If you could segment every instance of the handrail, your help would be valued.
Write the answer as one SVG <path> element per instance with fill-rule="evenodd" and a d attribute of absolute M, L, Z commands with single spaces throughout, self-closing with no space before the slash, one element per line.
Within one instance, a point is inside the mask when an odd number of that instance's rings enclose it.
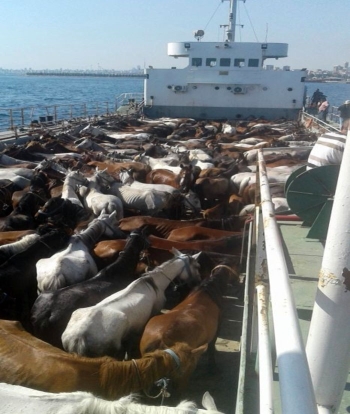
<path fill-rule="evenodd" d="M 63 121 L 69 121 L 81 118 L 86 118 L 94 116 L 108 116 L 115 113 L 116 109 L 116 103 L 106 102 L 81 102 L 66 104 L 32 106 L 9 108 L 0 107 L 0 131 L 13 131 L 17 129 L 28 127 L 34 122 L 40 124 L 53 125 L 58 122 Z M 1 118 L 7 118 L 2 123 L 1 122 Z"/>
<path fill-rule="evenodd" d="M 294 299 L 289 281 L 289 276 L 279 231 L 275 217 L 273 204 L 271 198 L 267 172 L 261 148 L 258 152 L 258 163 L 260 186 L 262 219 L 265 239 L 265 244 L 271 300 L 277 360 L 279 372 L 280 392 L 282 410 L 283 414 L 317 414 L 317 410 L 314 393 L 299 324 Z M 266 380 L 271 375 L 267 371 Z M 264 347 L 268 347 L 269 343 L 265 343 Z M 261 339 L 266 340 L 266 334 Z M 264 383 L 265 378 L 259 382 Z"/>

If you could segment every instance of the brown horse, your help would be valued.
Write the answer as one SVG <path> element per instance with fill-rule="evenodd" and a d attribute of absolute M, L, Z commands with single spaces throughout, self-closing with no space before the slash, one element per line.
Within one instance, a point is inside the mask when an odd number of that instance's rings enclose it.
<path fill-rule="evenodd" d="M 207 347 L 203 346 L 195 349 L 189 347 L 184 344 L 176 344 L 168 351 L 159 350 L 145 355 L 142 359 L 126 361 L 117 361 L 109 357 L 89 358 L 67 353 L 30 335 L 18 322 L 0 320 L 0 357 L 1 361 L 0 382 L 24 386 L 42 391 L 58 393 L 63 392 L 86 391 L 103 398 L 112 400 L 131 393 L 147 389 L 156 381 L 164 377 L 168 377 L 179 383 L 186 379 L 195 368 L 200 357 Z"/>
<path fill-rule="evenodd" d="M 224 230 L 214 229 L 204 227 L 194 226 L 188 226 L 190 227 L 185 227 L 178 229 L 172 230 L 167 238 L 168 240 L 177 241 L 205 240 L 218 239 L 225 237 L 230 237 L 236 235 L 241 235 L 241 232 L 232 232 Z"/>
<path fill-rule="evenodd" d="M 169 170 L 165 169 L 155 169 L 149 172 L 146 177 L 146 183 L 155 184 L 166 184 L 186 192 L 191 188 L 194 183 L 194 179 L 193 168 L 191 164 L 187 165 L 183 164 L 180 164 L 181 169 L 178 175 Z"/>
<path fill-rule="evenodd" d="M 140 349 L 141 355 L 157 349 L 164 349 L 177 343 L 183 343 L 193 348 L 209 343 L 209 363 L 212 368 L 215 363 L 214 357 L 215 345 L 220 323 L 221 309 L 223 299 L 229 279 L 237 283 L 239 278 L 238 272 L 238 268 L 232 268 L 225 264 L 220 264 L 212 270 L 210 278 L 205 280 L 178 305 L 171 310 L 163 314 L 155 316 L 149 320 L 144 330 L 140 344 Z"/>

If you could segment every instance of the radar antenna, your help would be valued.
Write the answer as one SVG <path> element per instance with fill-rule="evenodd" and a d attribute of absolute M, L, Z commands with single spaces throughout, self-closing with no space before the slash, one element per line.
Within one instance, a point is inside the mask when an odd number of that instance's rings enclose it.
<path fill-rule="evenodd" d="M 197 40 L 198 41 L 200 41 L 204 35 L 204 33 L 205 35 L 204 30 L 197 30 L 193 32 L 194 36 Z"/>

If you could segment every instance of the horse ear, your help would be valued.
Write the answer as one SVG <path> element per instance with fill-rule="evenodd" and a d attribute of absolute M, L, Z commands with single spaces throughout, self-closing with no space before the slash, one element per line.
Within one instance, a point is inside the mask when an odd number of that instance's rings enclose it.
<path fill-rule="evenodd" d="M 191 350 L 191 354 L 199 356 L 205 352 L 206 352 L 208 348 L 208 344 L 203 344 L 205 345 L 202 345 L 196 348 Z"/>
<path fill-rule="evenodd" d="M 213 398 L 209 392 L 207 390 L 203 395 L 202 401 L 202 405 L 206 410 L 210 410 L 217 411 L 217 407 Z"/>
<path fill-rule="evenodd" d="M 174 255 L 175 256 L 177 257 L 181 255 L 181 252 L 174 247 L 172 247 L 171 251 Z"/>
<path fill-rule="evenodd" d="M 109 216 L 109 218 L 113 218 L 116 217 L 117 212 L 115 209 Z"/>
<path fill-rule="evenodd" d="M 196 260 L 197 261 L 200 257 L 202 253 L 203 252 L 198 252 L 200 253 L 197 253 L 193 255 L 192 254 L 192 258 Z"/>

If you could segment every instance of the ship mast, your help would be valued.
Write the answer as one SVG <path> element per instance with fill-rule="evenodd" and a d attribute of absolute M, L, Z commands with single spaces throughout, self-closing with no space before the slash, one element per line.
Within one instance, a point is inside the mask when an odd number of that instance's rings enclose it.
<path fill-rule="evenodd" d="M 226 31 L 227 37 L 227 42 L 234 42 L 235 40 L 236 19 L 237 8 L 237 4 L 238 0 L 222 0 L 222 2 L 225 1 L 230 1 L 230 2 L 229 23 Z"/>

